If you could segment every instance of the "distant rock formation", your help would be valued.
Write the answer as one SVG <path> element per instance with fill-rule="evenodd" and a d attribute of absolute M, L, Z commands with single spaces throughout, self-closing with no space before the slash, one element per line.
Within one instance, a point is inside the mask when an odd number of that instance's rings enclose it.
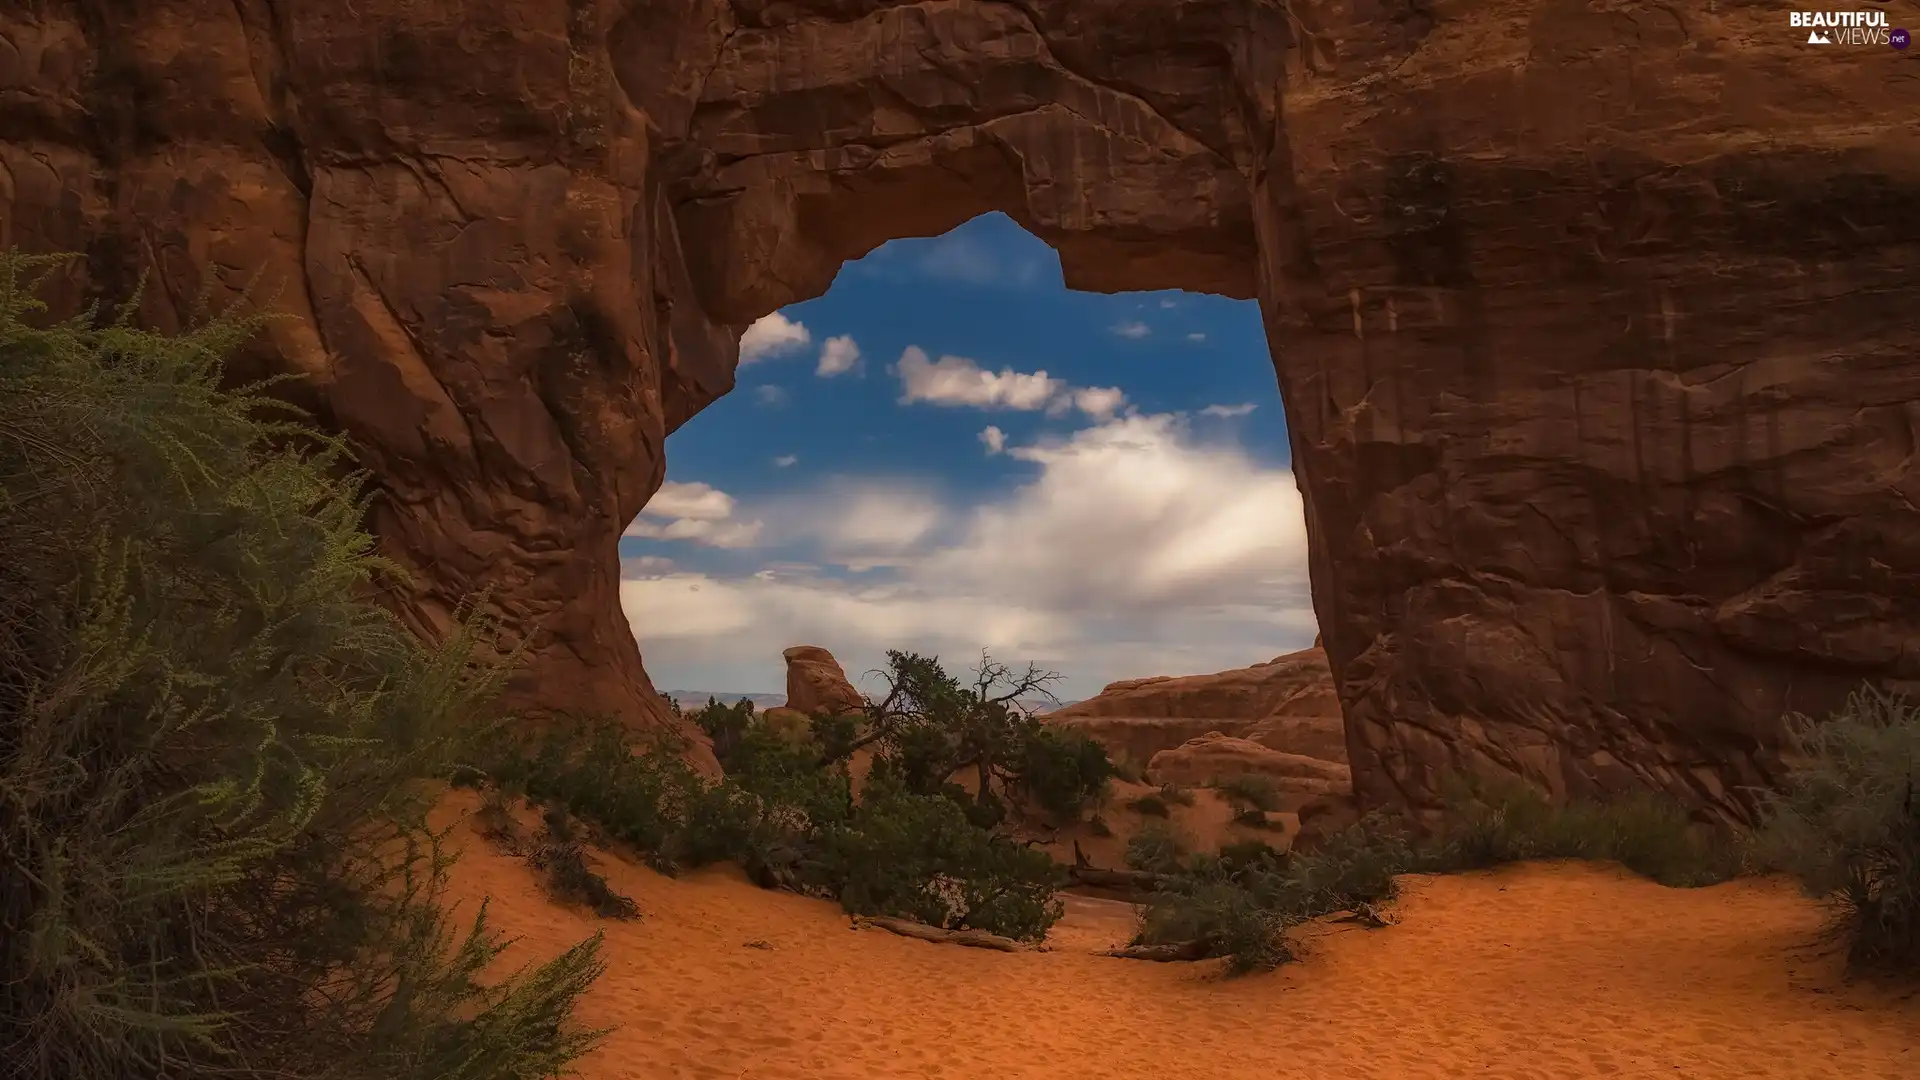
<path fill-rule="evenodd" d="M 787 708 L 812 716 L 837 716 L 860 711 L 865 703 L 863 696 L 852 686 L 839 662 L 826 648 L 810 645 L 799 645 L 787 649 L 782 653 L 787 665 Z"/>
<path fill-rule="evenodd" d="M 1109 753 L 1147 767 L 1158 755 L 1213 733 L 1256 744 L 1273 751 L 1346 765 L 1347 757 L 1342 716 L 1325 653 L 1317 647 L 1287 654 L 1262 664 L 1205 675 L 1148 677 L 1111 683 L 1097 696 L 1046 714 L 1046 722 L 1083 732 L 1106 746 Z"/>
<path fill-rule="evenodd" d="M 1351 772 L 1345 763 L 1276 750 L 1253 740 L 1212 732 L 1155 754 L 1147 767 L 1147 778 L 1152 783 L 1200 786 L 1250 774 L 1270 780 L 1283 797 L 1278 810 L 1293 811 L 1314 796 L 1350 796 L 1352 788 Z"/>

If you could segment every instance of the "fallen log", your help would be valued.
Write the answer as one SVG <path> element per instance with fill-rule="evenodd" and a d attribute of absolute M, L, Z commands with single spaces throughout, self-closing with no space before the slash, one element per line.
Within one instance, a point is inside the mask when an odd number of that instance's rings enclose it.
<path fill-rule="evenodd" d="M 987 949 L 1011 953 L 1036 951 L 1034 947 L 1012 939 L 975 929 L 949 930 L 898 918 L 857 916 L 852 920 L 855 929 L 870 927 L 882 929 L 898 935 L 924 941 Z"/>
<path fill-rule="evenodd" d="M 1171 880 L 1171 876 L 1144 871 L 1101 868 L 1081 865 L 1068 868 L 1069 877 L 1074 883 L 1088 887 L 1113 889 L 1136 892 L 1153 892 L 1163 887 Z"/>
<path fill-rule="evenodd" d="M 1190 941 L 1151 945 L 1133 945 L 1108 951 L 1102 955 L 1110 957 L 1158 962 L 1189 962 L 1208 959 L 1210 951 L 1206 941 L 1194 940 Z"/>

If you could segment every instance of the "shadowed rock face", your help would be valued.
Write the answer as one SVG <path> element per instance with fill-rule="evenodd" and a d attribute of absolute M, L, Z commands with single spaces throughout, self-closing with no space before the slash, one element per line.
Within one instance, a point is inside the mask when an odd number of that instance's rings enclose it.
<path fill-rule="evenodd" d="M 394 602 L 425 633 L 482 587 L 514 636 L 533 636 L 514 705 L 615 712 L 641 727 L 670 723 L 620 613 L 616 537 L 662 482 L 664 436 L 731 386 L 738 331 L 754 317 L 825 290 L 841 260 L 999 208 L 1055 246 L 1075 288 L 1190 288 L 1262 300 L 1307 510 L 1315 596 L 1362 799 L 1431 805 L 1436 776 L 1455 766 L 1521 771 L 1562 792 L 1651 783 L 1726 814 L 1743 812 L 1736 786 L 1766 778 L 1784 709 L 1824 709 L 1859 678 L 1920 679 L 1920 372 L 1910 314 L 1920 300 L 1920 140 L 1911 124 L 1916 54 L 1836 47 L 1811 57 L 1774 5 L 1663 6 L 1614 0 L 1293 0 L 927 0 L 475 0 L 123 0 L 31 0 L 0 15 L 0 244 L 85 252 L 61 299 L 121 294 L 148 268 L 147 319 L 177 325 L 209 280 L 217 301 L 261 274 L 281 321 L 240 373 L 303 372 L 300 400 L 355 441 L 382 494 L 373 525 L 415 580 Z"/>

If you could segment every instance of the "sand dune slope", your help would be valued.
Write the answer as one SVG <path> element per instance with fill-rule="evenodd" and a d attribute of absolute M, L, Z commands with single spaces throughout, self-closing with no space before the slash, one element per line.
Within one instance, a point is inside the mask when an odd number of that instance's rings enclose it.
<path fill-rule="evenodd" d="M 893 1080 L 1190 1080 L 1559 1080 L 1660 1077 L 1699 1080 L 1864 1080 L 1920 1077 L 1920 1003 L 1838 986 L 1833 963 L 1807 948 L 1821 915 L 1784 885 L 1745 882 L 1698 891 L 1667 890 L 1606 868 L 1581 865 L 1526 866 L 1482 875 L 1408 879 L 1398 927 L 1329 931 L 1313 940 L 1309 959 L 1270 975 L 1219 981 L 1202 965 L 1153 965 L 1092 955 L 1131 930 L 1131 910 L 1119 903 L 1075 899 L 1047 954 L 1009 955 L 920 943 L 873 930 L 854 931 L 834 905 L 756 889 L 728 870 L 672 880 L 609 858 L 603 869 L 647 914 L 637 923 L 601 923 L 543 900 L 523 864 L 471 840 L 455 876 L 454 894 L 464 908 L 488 894 L 499 926 L 524 939 L 509 956 L 518 962 L 551 955 L 604 925 L 611 969 L 583 1006 L 584 1021 L 620 1028 L 582 1068 L 589 1080 Z M 448 815 L 472 809 L 464 794 L 446 806 Z"/>

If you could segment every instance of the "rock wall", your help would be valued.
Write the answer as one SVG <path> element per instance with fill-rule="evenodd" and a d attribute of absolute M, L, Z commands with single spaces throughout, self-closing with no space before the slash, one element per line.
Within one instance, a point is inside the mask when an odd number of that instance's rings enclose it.
<path fill-rule="evenodd" d="M 530 647 L 515 705 L 616 712 L 642 727 L 670 723 L 619 610 L 616 537 L 662 481 L 664 436 L 731 386 L 738 330 L 754 317 L 825 290 L 839 264 L 894 236 L 936 233 L 989 209 L 1004 210 L 1060 251 L 1069 285 L 1090 289 L 1187 288 L 1262 300 L 1307 509 L 1316 599 L 1362 798 L 1430 804 L 1436 775 L 1456 765 L 1521 771 L 1562 792 L 1650 782 L 1727 815 L 1743 811 L 1737 786 L 1765 778 L 1783 709 L 1823 709 L 1859 678 L 1920 679 L 1920 372 L 1910 314 L 1920 300 L 1916 54 L 1843 46 L 1811 55 L 1776 4 L 1657 5 L 1617 0 L 923 0 L 301 0 L 23 0 L 0 10 L 0 245 L 85 252 L 62 297 L 121 296 L 150 269 L 145 318 L 176 325 L 208 284 L 218 302 L 248 285 L 287 313 L 238 373 L 302 372 L 299 400 L 355 441 L 382 494 L 373 525 L 416 580 L 394 603 L 425 633 L 479 588 Z"/>
<path fill-rule="evenodd" d="M 1314 647 L 1245 668 L 1201 675 L 1148 677 L 1111 683 L 1094 697 L 1048 712 L 1043 719 L 1049 724 L 1080 732 L 1098 741 L 1112 753 L 1146 768 L 1159 755 L 1214 732 L 1275 751 L 1344 764 L 1347 756 L 1341 708 L 1325 653 Z"/>

